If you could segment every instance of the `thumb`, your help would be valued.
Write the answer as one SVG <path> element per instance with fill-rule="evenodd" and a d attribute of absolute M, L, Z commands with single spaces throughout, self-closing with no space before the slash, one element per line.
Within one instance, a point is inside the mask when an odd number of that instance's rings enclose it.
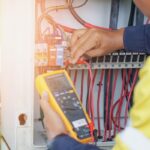
<path fill-rule="evenodd" d="M 49 102 L 48 103 L 49 98 L 48 93 L 44 91 L 42 94 L 40 102 L 40 105 L 42 109 L 44 114 L 45 114 L 49 111 L 50 107 Z"/>

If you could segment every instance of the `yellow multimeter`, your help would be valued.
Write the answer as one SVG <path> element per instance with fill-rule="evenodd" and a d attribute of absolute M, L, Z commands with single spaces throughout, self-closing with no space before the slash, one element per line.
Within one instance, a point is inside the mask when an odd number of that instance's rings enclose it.
<path fill-rule="evenodd" d="M 93 140 L 93 136 L 92 134 L 94 129 L 89 126 L 93 123 L 92 122 L 83 108 L 76 91 L 74 86 L 69 76 L 65 70 L 61 70 L 57 71 L 54 71 L 40 75 L 36 78 L 36 87 L 40 95 L 45 91 L 47 91 L 49 95 L 49 102 L 53 109 L 59 114 L 63 121 L 71 137 L 77 140 L 82 143 L 86 143 L 94 141 Z"/>

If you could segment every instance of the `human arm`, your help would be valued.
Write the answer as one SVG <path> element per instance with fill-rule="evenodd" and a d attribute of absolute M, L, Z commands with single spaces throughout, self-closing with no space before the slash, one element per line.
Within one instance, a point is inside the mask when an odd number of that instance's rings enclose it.
<path fill-rule="evenodd" d="M 79 30 L 75 31 L 73 35 L 72 34 L 71 45 L 71 60 L 69 60 L 73 63 L 76 63 L 78 59 L 84 55 L 85 54 L 91 57 L 98 56 L 102 56 L 109 53 L 113 52 L 117 50 L 125 48 L 127 50 L 125 51 L 136 52 L 144 52 L 148 54 L 150 54 L 150 42 L 149 44 L 150 38 L 150 25 L 141 25 L 143 26 L 128 27 L 116 30 L 111 30 L 91 29 L 87 29 Z"/>
<path fill-rule="evenodd" d="M 67 135 L 60 135 L 56 137 L 53 141 L 52 145 L 49 146 L 48 144 L 48 150 L 50 150 L 50 146 L 51 148 L 51 150 L 61 150 L 59 149 L 64 150 L 101 150 L 96 147 L 97 146 L 86 144 L 82 144 L 78 142 L 69 136 Z"/>
<path fill-rule="evenodd" d="M 139 52 L 143 52 L 149 54 L 150 54 L 150 25 L 148 24 L 149 25 L 145 25 L 137 26 L 127 27 L 125 30 L 123 39 L 124 43 L 124 46 L 126 50 L 130 50 L 131 52 L 134 51 Z"/>

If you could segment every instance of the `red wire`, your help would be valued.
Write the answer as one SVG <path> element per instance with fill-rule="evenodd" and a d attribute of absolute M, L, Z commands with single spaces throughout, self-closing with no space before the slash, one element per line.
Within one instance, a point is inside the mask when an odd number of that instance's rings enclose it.
<path fill-rule="evenodd" d="M 123 68 L 123 74 L 122 83 L 122 87 L 120 100 L 117 113 L 117 117 L 116 117 L 118 120 L 118 124 L 119 128 L 118 129 L 120 133 L 121 128 L 120 123 L 121 125 L 121 118 L 120 120 L 121 116 L 121 112 L 123 104 L 124 97 L 125 93 L 124 95 L 125 91 L 124 88 L 125 84 L 125 80 L 126 72 Z"/>
<path fill-rule="evenodd" d="M 99 70 L 95 69 L 93 79 L 93 84 L 92 84 L 94 88 L 94 86 L 95 80 L 97 75 L 97 71 Z"/>
<path fill-rule="evenodd" d="M 128 85 L 130 85 L 130 79 L 132 71 L 132 69 L 129 69 L 128 74 L 128 79 L 126 83 L 126 77 L 125 80 L 125 85 L 124 94 L 123 98 L 126 98 L 126 100 L 128 99 L 125 97 L 128 97 L 128 92 L 129 94 L 128 89 Z M 124 123 L 124 127 L 121 127 L 121 129 L 125 128 L 126 125 Z M 128 107 L 127 110 L 124 111 L 128 111 Z M 127 70 L 126 69 L 126 71 L 127 71 Z M 131 89 L 131 88 L 130 87 L 130 89 Z"/>
<path fill-rule="evenodd" d="M 126 110 L 125 108 L 126 112 L 125 110 L 125 116 L 124 125 L 128 124 L 127 123 L 127 119 L 128 117 L 127 116 L 128 112 L 128 108 L 131 97 L 133 90 L 135 86 L 138 75 L 139 70 L 137 69 L 135 73 L 133 81 L 129 94 L 126 106 Z"/>
<path fill-rule="evenodd" d="M 112 92 L 111 103 L 110 105 L 111 107 L 109 108 L 112 109 L 112 104 L 113 104 L 114 98 L 116 87 L 118 75 L 118 70 L 115 70 L 115 74 L 113 86 Z M 109 129 L 112 129 L 111 114 L 112 111 L 110 109 L 109 117 L 110 122 L 109 120 L 110 125 L 109 123 Z M 109 130 L 109 139 L 111 139 L 111 130 Z"/>
<path fill-rule="evenodd" d="M 74 78 L 73 82 L 76 87 L 77 75 L 78 71 L 76 69 L 75 71 Z"/>
<path fill-rule="evenodd" d="M 80 17 L 76 12 L 72 6 L 72 4 L 73 3 L 69 2 L 69 9 L 71 13 L 77 21 L 85 27 L 88 28 L 95 28 L 108 30 L 112 30 L 112 29 L 98 26 L 92 24 L 87 22 Z"/>
<path fill-rule="evenodd" d="M 120 97 L 113 105 L 111 111 L 111 119 L 113 123 L 116 128 L 120 128 L 119 127 L 114 119 L 113 114 L 114 111 L 117 105 L 119 105 L 120 101 Z M 122 127 L 121 129 L 123 129 Z"/>
<path fill-rule="evenodd" d="M 120 126 L 119 126 L 114 118 L 113 113 L 115 109 L 117 106 L 118 104 L 119 105 L 121 98 L 121 96 L 113 105 L 111 111 L 111 119 L 115 127 L 116 128 L 120 128 L 121 130 L 125 128 Z M 123 95 L 123 97 L 126 97 L 128 95 Z M 118 107 L 119 107 L 120 106 L 118 106 Z M 115 135 L 115 134 L 114 133 L 114 135 Z"/>
<path fill-rule="evenodd" d="M 87 65 L 89 74 L 90 80 L 89 92 L 88 103 L 89 111 L 91 115 L 92 122 L 94 123 L 94 112 L 93 99 L 93 90 L 92 92 L 93 88 L 92 90 L 93 86 L 92 83 L 93 85 L 93 78 L 92 71 L 90 66 L 87 62 L 83 62 Z"/>
<path fill-rule="evenodd" d="M 72 33 L 76 30 L 78 30 L 73 28 L 57 23 L 56 21 L 56 25 L 62 27 L 66 33 L 67 32 Z"/>
<path fill-rule="evenodd" d="M 84 85 L 83 87 L 84 83 L 84 70 L 82 70 L 81 83 L 81 88 L 80 97 L 81 103 L 83 100 L 83 91 Z"/>
<path fill-rule="evenodd" d="M 109 68 L 108 73 L 108 78 L 107 85 L 106 98 L 106 116 L 105 123 L 104 127 L 105 125 L 104 136 L 104 143 L 107 139 L 107 130 L 108 116 L 108 103 L 109 93 L 110 81 L 110 77 L 111 71 Z"/>
<path fill-rule="evenodd" d="M 94 85 L 97 74 L 97 68 L 94 72 L 94 74 L 92 80 L 91 90 L 89 91 L 90 93 L 89 97 L 90 99 L 90 106 L 89 106 L 91 109 L 92 114 L 93 118 L 93 123 L 94 121 L 94 97 L 93 93 Z"/>
<path fill-rule="evenodd" d="M 94 28 L 106 30 L 113 30 L 110 28 L 102 27 L 94 25 L 91 24 L 86 22 L 87 23 L 82 24 L 85 26 L 83 27 L 90 28 Z"/>
<path fill-rule="evenodd" d="M 100 118 L 100 102 L 101 98 L 100 100 L 101 95 L 102 83 L 104 76 L 104 70 L 101 70 L 101 74 L 100 79 L 98 93 L 97 104 L 97 108 L 98 122 L 98 136 L 101 136 L 101 131 Z"/>
<path fill-rule="evenodd" d="M 119 105 L 120 102 L 124 97 L 128 96 L 128 101 L 127 100 L 126 110 L 125 119 L 127 119 L 126 115 L 127 117 L 127 115 L 129 103 L 130 98 L 131 100 L 131 95 L 133 91 L 136 81 L 138 74 L 138 70 L 137 70 L 134 77 L 133 82 L 131 86 L 130 92 L 129 95 L 129 97 L 127 92 L 124 92 L 124 96 L 123 94 L 119 99 L 119 101 L 118 99 L 112 107 L 111 112 L 111 119 L 113 123 L 116 128 L 124 129 L 124 127 L 122 127 L 118 124 L 117 124 L 115 120 L 114 121 L 113 113 L 117 105 Z M 128 76 L 128 80 L 127 84 L 129 84 L 129 79 L 131 78 L 129 78 L 131 74 L 131 70 L 129 70 Z"/>

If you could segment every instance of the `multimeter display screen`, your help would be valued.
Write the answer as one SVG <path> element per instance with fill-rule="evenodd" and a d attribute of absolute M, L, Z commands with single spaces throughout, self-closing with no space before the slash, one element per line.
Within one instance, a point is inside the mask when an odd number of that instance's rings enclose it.
<path fill-rule="evenodd" d="M 46 80 L 49 87 L 52 92 L 57 92 L 68 91 L 72 89 L 71 85 L 69 83 L 64 74 L 57 74 L 59 75 L 55 75 L 47 77 Z"/>

